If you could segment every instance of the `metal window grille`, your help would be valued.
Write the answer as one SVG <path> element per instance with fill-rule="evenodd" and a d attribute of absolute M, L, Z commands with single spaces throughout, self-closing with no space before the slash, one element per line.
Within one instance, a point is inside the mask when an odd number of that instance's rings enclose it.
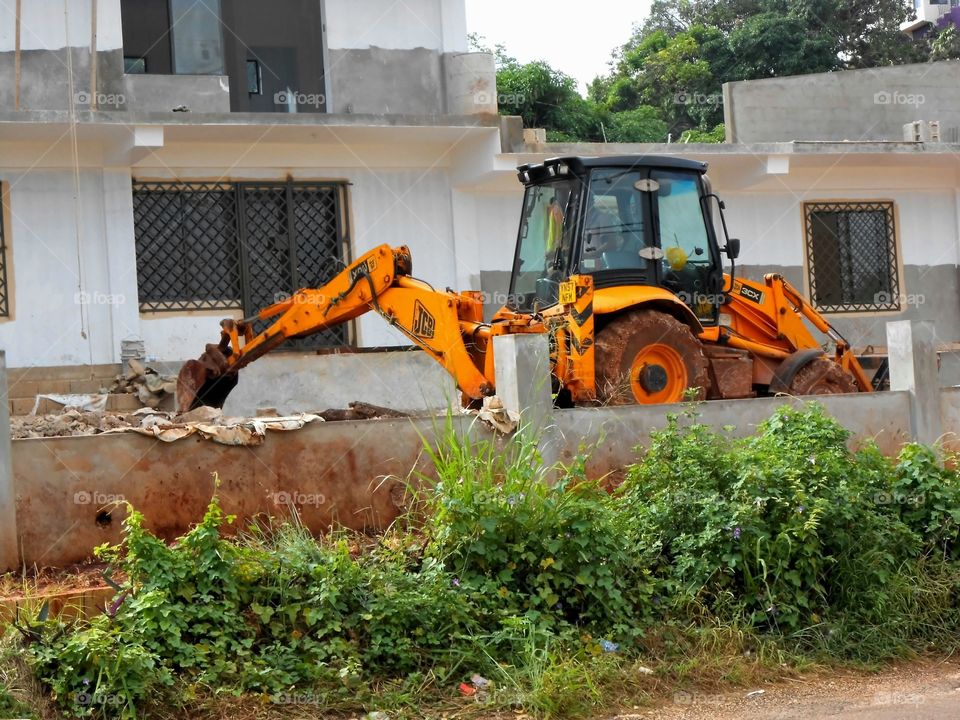
<path fill-rule="evenodd" d="M 235 191 L 229 183 L 186 183 L 136 182 L 133 188 L 133 201 L 139 302 L 141 311 L 173 311 L 189 309 L 229 310 L 242 308 L 242 285 Z"/>
<path fill-rule="evenodd" d="M 241 309 L 246 317 L 304 287 L 319 287 L 344 268 L 350 254 L 345 209 L 346 187 L 341 183 L 280 182 L 230 183 L 134 182 L 134 208 L 140 309 L 146 311 L 197 309 Z M 346 345 L 349 341 L 349 327 L 340 326 L 285 345 L 291 350 Z M 258 333 L 268 325 L 258 320 L 254 326 Z"/>
<path fill-rule="evenodd" d="M 7 249 L 4 231 L 5 218 L 4 217 L 2 197 L 3 197 L 2 188 L 0 186 L 0 316 L 5 317 L 9 317 L 9 289 L 7 281 Z"/>
<path fill-rule="evenodd" d="M 830 313 L 900 310 L 900 293 L 893 202 L 864 202 L 860 203 L 808 203 L 804 205 L 809 280 L 812 300 L 819 310 Z"/>

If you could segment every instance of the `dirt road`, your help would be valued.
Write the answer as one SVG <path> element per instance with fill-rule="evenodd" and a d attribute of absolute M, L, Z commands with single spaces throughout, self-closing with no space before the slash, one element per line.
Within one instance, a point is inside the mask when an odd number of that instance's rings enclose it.
<path fill-rule="evenodd" d="M 828 676 L 808 677 L 762 688 L 717 694 L 678 691 L 671 700 L 659 707 L 616 716 L 616 720 L 815 720 L 822 718 L 842 720 L 960 720 L 960 658 L 937 662 L 929 661 L 903 664 L 876 674 L 841 672 Z"/>

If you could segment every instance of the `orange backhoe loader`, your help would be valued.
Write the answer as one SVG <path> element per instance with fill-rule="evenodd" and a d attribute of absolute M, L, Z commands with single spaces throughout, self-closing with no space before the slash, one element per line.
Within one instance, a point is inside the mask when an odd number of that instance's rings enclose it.
<path fill-rule="evenodd" d="M 220 343 L 208 345 L 200 359 L 186 362 L 178 379 L 178 407 L 184 411 L 202 405 L 222 406 L 244 366 L 292 338 L 303 337 L 374 311 L 437 361 L 456 379 L 465 405 L 496 393 L 492 338 L 509 333 L 543 333 L 549 335 L 554 391 L 559 405 L 680 402 L 690 387 L 699 398 L 743 398 L 783 392 L 799 395 L 871 391 L 871 384 L 845 339 L 781 275 L 769 274 L 760 283 L 735 276 L 740 241 L 728 237 L 722 202 L 711 190 L 704 163 L 671 157 L 627 156 L 596 158 L 563 157 L 517 169 L 526 190 L 507 303 L 488 323 L 483 321 L 483 295 L 479 292 L 440 291 L 412 277 L 412 257 L 407 247 L 380 246 L 358 258 L 324 287 L 304 289 L 244 320 L 222 320 Z M 274 320 L 264 332 L 254 335 L 252 321 Z M 814 337 L 810 327 L 824 336 L 824 346 Z M 723 256 L 730 260 L 730 272 L 724 273 Z"/>

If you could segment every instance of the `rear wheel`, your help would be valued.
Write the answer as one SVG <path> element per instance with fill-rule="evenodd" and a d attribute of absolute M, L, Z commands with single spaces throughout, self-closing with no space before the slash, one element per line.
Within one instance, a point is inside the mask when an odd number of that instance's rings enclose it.
<path fill-rule="evenodd" d="M 709 385 L 708 364 L 701 344 L 688 327 L 672 316 L 653 310 L 635 310 L 616 318 L 597 333 L 595 347 L 596 383 L 598 401 L 608 405 L 672 403 L 682 401 L 688 388 L 697 388 L 696 397 L 703 400 Z"/>
<path fill-rule="evenodd" d="M 827 358 L 820 357 L 812 360 L 797 371 L 789 386 L 789 393 L 793 395 L 823 395 L 853 393 L 858 391 L 858 387 L 854 377 L 837 363 Z"/>

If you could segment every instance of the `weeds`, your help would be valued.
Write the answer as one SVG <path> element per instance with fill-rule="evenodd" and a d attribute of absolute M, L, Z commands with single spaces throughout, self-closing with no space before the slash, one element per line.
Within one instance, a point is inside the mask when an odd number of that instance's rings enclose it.
<path fill-rule="evenodd" d="M 639 702 L 658 685 L 679 689 L 702 683 L 745 682 L 763 673 L 841 658 L 869 662 L 928 647 L 952 648 L 958 629 L 960 486 L 957 471 L 928 448 L 909 446 L 893 461 L 870 447 L 851 453 L 846 432 L 816 406 L 780 409 L 749 438 L 736 441 L 697 422 L 694 410 L 670 419 L 617 490 L 609 494 L 584 476 L 581 461 L 566 469 L 545 468 L 534 443 L 522 433 L 505 445 L 469 443 L 449 429 L 432 458 L 439 480 L 418 490 L 414 515 L 377 539 L 335 533 L 317 540 L 296 524 L 252 527 L 229 539 L 220 534 L 227 518 L 214 498 L 203 521 L 171 546 L 148 533 L 138 512 L 129 512 L 121 545 L 98 550 L 126 579 L 109 612 L 86 623 L 34 622 L 22 642 L 33 670 L 63 712 L 80 717 L 191 716 L 229 696 L 275 709 L 291 703 L 351 712 L 379 709 L 421 717 L 423 704 L 454 703 L 460 682 L 487 709 L 522 709 L 541 717 L 578 717 L 623 701 Z"/>

